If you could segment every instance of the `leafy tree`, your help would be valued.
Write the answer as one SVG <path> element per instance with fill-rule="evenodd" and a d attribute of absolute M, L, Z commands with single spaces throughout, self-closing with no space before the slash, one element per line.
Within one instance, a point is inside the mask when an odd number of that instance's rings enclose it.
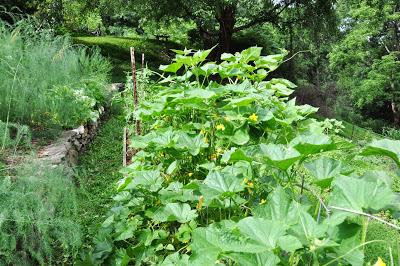
<path fill-rule="evenodd" d="M 400 126 L 400 61 L 400 3 L 395 0 L 382 1 L 378 0 L 369 1 L 365 0 L 359 1 L 339 1 L 338 10 L 342 17 L 342 22 L 341 29 L 344 36 L 341 42 L 337 44 L 330 55 L 330 61 L 332 69 L 338 73 L 339 84 L 343 91 L 347 92 L 356 108 L 384 108 L 391 115 L 396 126 Z"/>
<path fill-rule="evenodd" d="M 220 53 L 231 50 L 232 46 L 232 38 L 233 34 L 260 24 L 267 23 L 278 24 L 284 20 L 283 15 L 289 10 L 294 10 L 298 8 L 304 8 L 318 12 L 323 12 L 332 8 L 333 0 L 328 1 L 316 0 L 312 1 L 296 0 L 259 0 L 255 1 L 245 0 L 199 0 L 195 1 L 181 0 L 176 1 L 168 0 L 133 0 L 129 1 L 120 1 L 119 4 L 126 8 L 127 4 L 144 18 L 149 19 L 155 19 L 160 21 L 164 19 L 170 20 L 174 18 L 181 18 L 194 21 L 196 23 L 198 32 L 203 42 L 204 46 L 209 47 L 218 39 Z M 299 22 L 307 19 L 308 12 L 302 12 L 300 17 L 295 18 L 291 21 Z M 116 2 L 106 4 L 115 6 Z M 323 11 L 319 8 L 323 6 Z"/>

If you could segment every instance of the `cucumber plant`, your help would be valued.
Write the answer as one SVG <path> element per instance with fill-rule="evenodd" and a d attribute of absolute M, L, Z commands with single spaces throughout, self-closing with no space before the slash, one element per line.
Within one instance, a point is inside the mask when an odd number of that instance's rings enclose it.
<path fill-rule="evenodd" d="M 275 55 L 262 56 L 260 47 L 253 47 L 236 54 L 223 54 L 219 63 L 205 60 L 211 51 L 175 50 L 176 56 L 172 64 L 159 67 L 164 73 L 162 80 L 155 87 L 155 94 L 142 103 L 135 116 L 147 125 L 148 131 L 142 136 L 133 136 L 131 140 L 132 148 L 139 150 L 129 166 L 122 170 L 124 177 L 117 183 L 116 204 L 111 210 L 96 238 L 94 250 L 85 258 L 85 264 L 151 265 L 362 265 L 364 261 L 363 246 L 370 244 L 365 239 L 365 228 L 355 221 L 359 216 L 361 220 L 375 219 L 397 228 L 379 215 L 381 210 L 395 212 L 399 209 L 396 203 L 397 196 L 391 189 L 391 177 L 384 172 L 368 171 L 357 173 L 345 162 L 356 156 L 382 155 L 390 157 L 399 167 L 400 141 L 376 140 L 360 151 L 359 147 L 335 137 L 334 132 L 328 136 L 325 123 L 312 118 L 317 109 L 308 105 L 295 105 L 295 99 L 290 97 L 296 86 L 288 80 L 277 78 L 267 79 L 270 73 L 279 67 L 286 55 L 285 51 Z M 340 153 L 343 160 L 333 159 L 332 152 Z"/>

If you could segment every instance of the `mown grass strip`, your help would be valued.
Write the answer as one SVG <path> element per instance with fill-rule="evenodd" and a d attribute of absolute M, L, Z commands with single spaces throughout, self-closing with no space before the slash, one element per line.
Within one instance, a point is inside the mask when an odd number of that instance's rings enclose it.
<path fill-rule="evenodd" d="M 77 181 L 80 187 L 79 196 L 79 214 L 84 232 L 85 241 L 91 239 L 96 231 L 97 227 L 104 219 L 106 213 L 112 204 L 111 196 L 114 194 L 116 181 L 120 178 L 119 170 L 122 165 L 122 134 L 124 125 L 124 121 L 116 115 L 108 119 L 100 128 L 98 134 L 85 153 L 79 159 L 79 164 L 76 170 L 77 174 Z"/>

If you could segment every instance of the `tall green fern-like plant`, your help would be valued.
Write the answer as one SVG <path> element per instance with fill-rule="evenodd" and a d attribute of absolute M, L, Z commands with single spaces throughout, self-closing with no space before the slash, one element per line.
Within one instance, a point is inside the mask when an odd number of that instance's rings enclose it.
<path fill-rule="evenodd" d="M 104 102 L 107 95 L 106 87 L 110 65 L 96 50 L 88 50 L 83 47 L 75 47 L 67 37 L 56 37 L 49 31 L 36 29 L 31 20 L 21 20 L 13 28 L 0 21 L 0 79 L 0 120 L 16 122 L 41 128 L 62 127 L 73 127 L 96 117 L 96 107 Z"/>
<path fill-rule="evenodd" d="M 0 176 L 0 265 L 50 265 L 67 263 L 75 256 L 81 244 L 81 235 L 79 226 L 76 222 L 77 218 L 77 207 L 75 189 L 74 185 L 70 178 L 66 176 L 64 170 L 60 167 L 55 168 L 47 165 L 30 163 L 19 168 L 15 177 L 8 177 Z"/>

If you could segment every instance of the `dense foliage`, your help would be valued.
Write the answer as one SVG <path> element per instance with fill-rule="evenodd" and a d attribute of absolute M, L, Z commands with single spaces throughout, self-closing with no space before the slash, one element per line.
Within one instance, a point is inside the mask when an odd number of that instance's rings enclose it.
<path fill-rule="evenodd" d="M 97 116 L 96 106 L 104 101 L 107 93 L 105 86 L 108 79 L 109 63 L 95 51 L 90 51 L 83 47 L 74 47 L 68 38 L 62 37 L 55 37 L 48 31 L 37 29 L 32 20 L 22 20 L 12 28 L 5 23 L 0 21 L 0 77 L 0 120 L 17 122 L 41 128 L 57 127 L 74 127 Z"/>
<path fill-rule="evenodd" d="M 84 259 L 84 264 L 126 265 L 130 263 L 172 265 L 302 265 L 312 263 L 316 265 L 362 265 L 364 261 L 363 247 L 371 242 L 365 242 L 366 228 L 353 220 L 360 215 L 362 220 L 377 219 L 381 210 L 398 210 L 396 195 L 391 188 L 391 177 L 383 172 L 355 172 L 347 161 L 356 156 L 387 155 L 399 165 L 399 142 L 387 140 L 374 141 L 363 149 L 362 153 L 353 145 L 335 137 L 335 125 L 331 121 L 319 122 L 309 117 L 317 109 L 307 105 L 295 105 L 295 99 L 288 100 L 296 86 L 288 80 L 276 78 L 265 81 L 266 76 L 280 65 L 286 53 L 261 57 L 261 48 L 253 47 L 236 54 L 223 53 L 220 64 L 204 61 L 211 51 L 178 50 L 173 64 L 159 67 L 165 74 L 163 80 L 154 87 L 155 94 L 141 105 L 135 115 L 149 128 L 144 136 L 132 136 L 131 145 L 137 152 L 130 165 L 121 171 L 124 176 L 117 184 L 118 193 L 113 197 L 116 202 L 95 240 L 96 247 Z M 342 159 L 333 159 L 331 153 L 339 153 Z"/>
<path fill-rule="evenodd" d="M 80 227 L 77 222 L 77 203 L 75 186 L 62 167 L 53 167 L 33 162 L 29 164 L 21 165 L 17 170 L 16 174 L 11 177 L 0 171 L 0 265 L 52 265 L 65 263 L 72 260 L 81 245 L 81 237 Z"/>
<path fill-rule="evenodd" d="M 358 110 L 368 113 L 382 113 L 390 118 L 396 126 L 400 125 L 399 97 L 400 79 L 400 6 L 399 1 L 342 1 L 339 12 L 342 17 L 342 30 L 345 36 L 334 48 L 330 54 L 330 61 L 332 69 L 338 73 L 339 83 L 343 91 L 343 95 L 350 98 Z"/>

